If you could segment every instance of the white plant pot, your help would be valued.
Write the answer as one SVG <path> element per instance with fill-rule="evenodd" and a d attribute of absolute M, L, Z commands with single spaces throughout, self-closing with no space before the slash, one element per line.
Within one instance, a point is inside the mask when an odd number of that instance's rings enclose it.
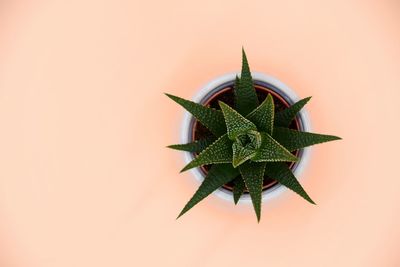
<path fill-rule="evenodd" d="M 281 96 L 291 105 L 300 100 L 293 90 L 277 79 L 271 76 L 257 72 L 252 72 L 252 75 L 254 83 L 263 85 L 276 92 Z M 212 80 L 200 88 L 192 100 L 198 103 L 204 103 L 213 95 L 217 92 L 226 87 L 233 84 L 238 73 L 228 73 Z M 192 142 L 192 132 L 195 119 L 189 112 L 185 112 L 181 130 L 181 143 L 187 143 Z M 298 157 L 299 159 L 292 168 L 294 174 L 298 179 L 308 163 L 310 155 L 310 148 L 304 148 L 299 151 Z M 286 187 L 276 183 L 275 185 L 263 191 L 262 196 L 263 201 L 274 198 L 286 191 Z M 303 108 L 299 113 L 297 117 L 301 131 L 311 132 L 311 127 L 310 120 L 307 111 Z M 233 202 L 233 195 L 231 191 L 221 187 L 213 193 L 223 199 Z M 204 178 L 204 172 L 199 168 L 194 168 L 190 170 L 198 182 L 202 182 Z M 188 152 L 184 152 L 184 157 L 185 165 L 195 159 L 193 153 Z M 252 203 L 249 194 L 243 194 L 238 203 Z"/>

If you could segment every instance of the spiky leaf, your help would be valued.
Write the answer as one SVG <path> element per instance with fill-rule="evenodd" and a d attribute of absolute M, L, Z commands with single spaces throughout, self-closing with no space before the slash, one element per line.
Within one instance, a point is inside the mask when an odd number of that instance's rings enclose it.
<path fill-rule="evenodd" d="M 235 93 L 237 89 L 238 91 L 239 89 L 240 81 L 240 77 L 239 79 L 238 75 L 236 75 L 235 79 L 234 88 L 233 86 L 234 90 L 234 96 L 236 97 Z M 236 102 L 235 103 L 236 105 Z"/>
<path fill-rule="evenodd" d="M 257 127 L 250 121 L 244 117 L 232 108 L 226 104 L 220 101 L 219 100 L 219 104 L 221 108 L 223 114 L 227 129 L 228 135 L 231 140 L 235 140 L 239 135 L 244 134 L 251 130 L 256 131 Z"/>
<path fill-rule="evenodd" d="M 297 157 L 296 157 L 292 154 L 284 147 L 275 140 L 268 134 L 262 131 L 261 135 L 262 139 L 261 146 L 258 150 L 256 155 L 251 159 L 252 161 L 261 162 L 277 162 L 281 161 L 286 162 L 290 162 L 297 161 Z"/>
<path fill-rule="evenodd" d="M 331 141 L 342 139 L 340 137 L 329 135 L 318 134 L 298 131 L 286 128 L 278 127 L 275 128 L 273 136 L 275 139 L 277 141 L 287 149 L 287 150 L 292 151 L 299 149 L 316 144 Z"/>
<path fill-rule="evenodd" d="M 239 176 L 235 178 L 233 182 L 234 182 L 233 193 L 234 203 L 237 204 L 242 194 L 243 194 L 246 187 L 242 177 L 240 176 Z"/>
<path fill-rule="evenodd" d="M 185 171 L 189 169 L 203 165 L 209 164 L 228 163 L 232 163 L 232 141 L 228 138 L 227 134 L 225 134 L 219 138 L 213 143 L 204 150 L 193 160 L 183 168 L 181 172 Z"/>
<path fill-rule="evenodd" d="M 270 177 L 276 180 L 281 184 L 295 192 L 308 201 L 313 204 L 315 204 L 315 203 L 309 196 L 305 191 L 292 172 L 287 164 L 278 162 L 276 163 L 267 163 L 265 173 Z"/>
<path fill-rule="evenodd" d="M 165 94 L 170 98 L 183 107 L 195 117 L 202 124 L 207 128 L 215 135 L 218 137 L 226 133 L 226 129 L 222 112 L 218 110 L 204 106 L 200 104 L 169 94 Z"/>
<path fill-rule="evenodd" d="M 242 176 L 246 186 L 250 194 L 255 212 L 259 222 L 261 215 L 261 210 L 262 190 L 263 180 L 266 163 L 262 162 L 261 163 L 257 162 L 251 162 L 249 161 L 239 166 L 239 170 Z"/>
<path fill-rule="evenodd" d="M 240 173 L 235 169 L 233 168 L 231 164 L 220 164 L 212 166 L 204 180 L 196 192 L 193 196 L 185 206 L 178 216 L 178 218 L 181 216 L 206 197 L 214 191 L 223 185 L 233 180 Z"/>
<path fill-rule="evenodd" d="M 275 126 L 288 127 L 297 114 L 305 105 L 311 98 L 312 97 L 308 97 L 301 100 L 300 100 L 288 108 L 276 113 L 275 118 Z"/>
<path fill-rule="evenodd" d="M 246 118 L 253 122 L 256 126 L 258 130 L 262 132 L 266 132 L 271 135 L 272 135 L 273 130 L 274 118 L 274 103 L 271 94 L 268 94 L 267 98 L 263 101 L 261 105 L 259 106 L 249 114 Z"/>
<path fill-rule="evenodd" d="M 234 88 L 235 106 L 239 113 L 245 116 L 253 110 L 258 106 L 258 98 L 254 87 L 253 82 L 246 55 L 244 49 L 242 49 L 242 67 L 240 81 L 238 86 Z"/>
<path fill-rule="evenodd" d="M 184 144 L 179 144 L 169 145 L 168 148 L 190 152 L 199 153 L 215 141 L 216 140 L 210 139 L 201 139 L 190 143 Z"/>

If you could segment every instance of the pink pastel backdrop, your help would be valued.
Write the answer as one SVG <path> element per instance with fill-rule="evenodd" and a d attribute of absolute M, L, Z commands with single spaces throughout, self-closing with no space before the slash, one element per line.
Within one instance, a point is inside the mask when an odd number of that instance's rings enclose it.
<path fill-rule="evenodd" d="M 121 0 L 19 1 L 0 1 L 0 267 L 141 266 L 363 266 L 400 266 L 400 179 L 399 168 L 400 26 L 400 3 L 395 0 L 212 1 L 133 1 Z M 190 98 L 200 86 L 215 76 L 239 69 L 242 44 L 246 48 L 252 69 L 276 76 L 290 86 L 302 97 L 314 96 L 308 107 L 315 131 L 340 135 L 344 140 L 314 147 L 311 162 L 304 175 L 303 185 L 319 205 L 312 206 L 290 191 L 263 206 L 262 221 L 258 225 L 250 207 L 234 205 L 212 196 L 177 221 L 175 217 L 196 189 L 196 184 L 189 173 L 178 174 L 183 162 L 180 153 L 165 149 L 166 145 L 178 141 L 182 109 L 161 94 L 167 92 Z"/>

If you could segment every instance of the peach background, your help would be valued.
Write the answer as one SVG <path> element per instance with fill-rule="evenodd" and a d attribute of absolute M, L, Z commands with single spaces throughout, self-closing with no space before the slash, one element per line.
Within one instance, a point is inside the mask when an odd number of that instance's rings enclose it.
<path fill-rule="evenodd" d="M 400 4 L 397 0 L 267 1 L 130 1 L 126 0 L 12 1 L 2 0 L 0 7 L 0 266 L 44 267 L 103 266 L 400 266 L 400 176 L 398 172 L 400 96 Z M 200 86 L 213 77 L 240 68 L 240 51 L 242 44 L 246 48 L 252 69 L 274 75 L 296 90 L 300 96 L 314 96 L 308 107 L 315 131 L 340 135 L 343 141 L 315 147 L 303 184 L 319 206 L 312 206 L 291 192 L 263 206 L 262 223 L 258 224 L 249 206 L 236 207 L 212 196 L 178 221 L 174 219 L 196 188 L 196 184 L 189 173 L 177 174 L 183 163 L 181 154 L 164 148 L 168 144 L 177 142 L 182 110 L 161 93 L 168 92 L 190 98 Z"/>

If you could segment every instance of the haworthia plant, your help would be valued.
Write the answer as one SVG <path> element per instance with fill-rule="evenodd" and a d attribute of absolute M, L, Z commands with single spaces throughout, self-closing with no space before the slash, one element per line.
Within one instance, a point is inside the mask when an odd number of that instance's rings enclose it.
<path fill-rule="evenodd" d="M 234 204 L 238 203 L 243 193 L 248 192 L 252 201 L 258 222 L 261 217 L 261 208 L 263 184 L 265 179 L 272 179 L 296 193 L 311 203 L 315 204 L 293 174 L 287 162 L 294 162 L 298 160 L 295 151 L 316 144 L 341 139 L 336 136 L 303 132 L 289 128 L 292 122 L 311 97 L 305 98 L 279 112 L 275 111 L 274 98 L 269 94 L 265 100 L 260 104 L 255 89 L 245 51 L 242 49 L 242 70 L 240 76 L 236 76 L 233 88 L 234 94 L 234 105 L 232 106 L 220 101 L 218 110 L 167 93 L 167 96 L 183 107 L 195 117 L 199 123 L 206 127 L 211 132 L 211 138 L 196 140 L 187 144 L 170 145 L 169 148 L 195 153 L 196 157 L 181 170 L 184 171 L 205 165 L 209 165 L 207 174 L 199 188 L 180 213 L 178 218 L 184 214 L 214 191 L 229 183 L 233 185 L 232 193 Z"/>

